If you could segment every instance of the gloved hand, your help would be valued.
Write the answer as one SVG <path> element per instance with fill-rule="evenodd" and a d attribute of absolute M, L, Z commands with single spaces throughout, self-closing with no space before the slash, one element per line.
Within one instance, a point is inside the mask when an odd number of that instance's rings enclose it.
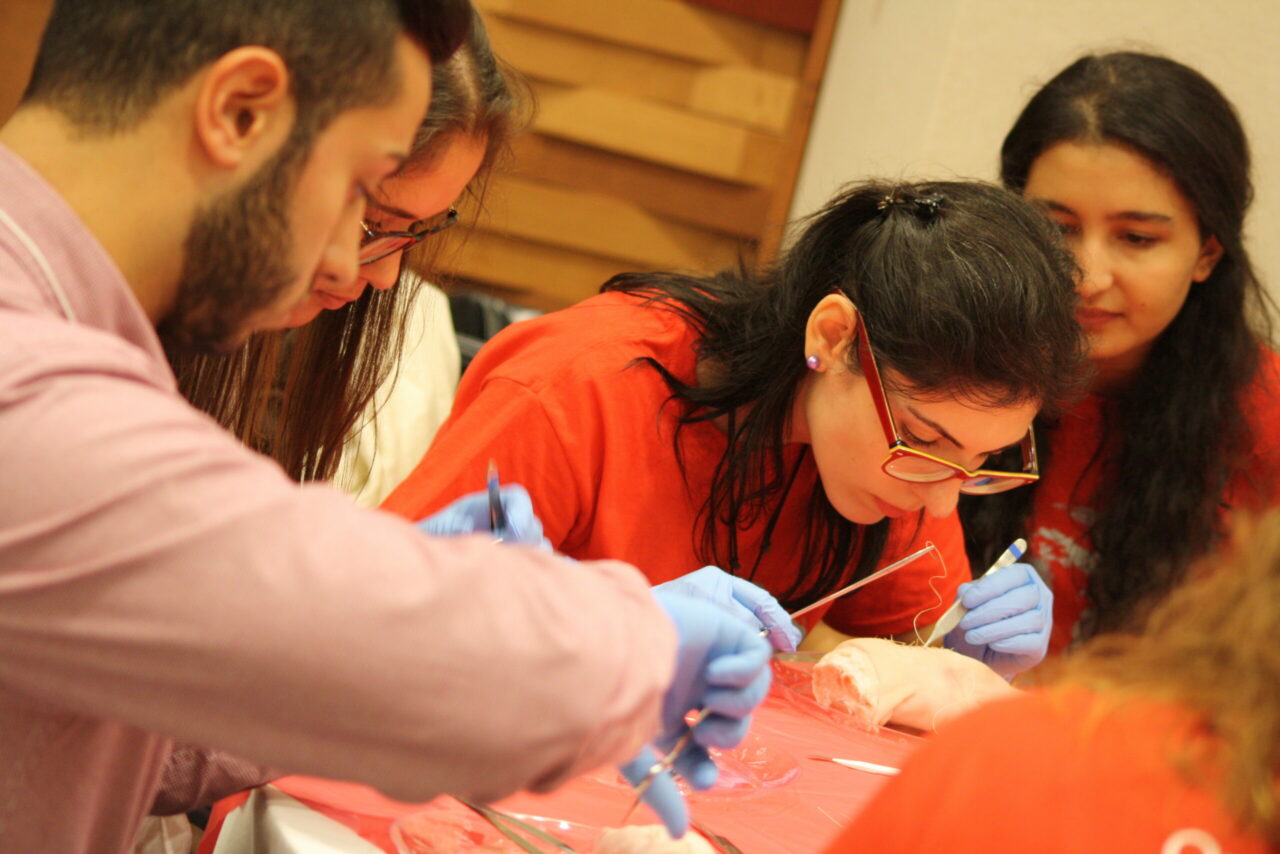
<path fill-rule="evenodd" d="M 678 638 L 676 672 L 662 704 L 662 729 L 655 744 L 657 751 L 646 747 L 637 757 L 619 768 L 633 786 L 641 782 L 649 770 L 686 733 L 685 713 L 706 708 L 711 713 L 694 728 L 692 740 L 676 759 L 674 767 L 696 790 L 710 788 L 719 774 L 707 748 L 732 748 L 746 736 L 751 713 L 766 696 L 771 678 L 771 647 L 754 629 L 714 604 L 670 590 L 654 588 L 654 595 L 675 625 Z M 689 824 L 684 799 L 668 771 L 657 776 L 643 798 L 658 815 L 673 837 L 683 836 Z"/>
<path fill-rule="evenodd" d="M 1053 594 L 1033 567 L 1024 563 L 1015 563 L 974 581 L 960 585 L 957 596 L 968 612 L 955 628 L 944 637 L 944 644 L 947 648 L 982 661 L 999 673 L 1009 678 L 1039 663 L 1046 654 L 1052 628 Z"/>
<path fill-rule="evenodd" d="M 681 593 L 716 604 L 741 620 L 756 631 L 768 630 L 768 639 L 775 649 L 784 652 L 794 652 L 802 637 L 802 632 L 791 621 L 787 613 L 770 593 L 747 580 L 733 576 L 716 566 L 707 566 L 672 581 L 657 585 L 654 589 Z"/>
<path fill-rule="evenodd" d="M 451 536 L 490 531 L 489 499 L 487 490 L 481 490 L 458 499 L 437 513 L 418 522 L 419 530 L 434 536 Z M 525 488 L 517 484 L 508 484 L 500 489 L 507 522 L 506 528 L 498 533 L 505 542 L 539 546 L 550 552 L 551 546 L 544 536 L 541 522 L 535 514 L 530 496 Z"/>

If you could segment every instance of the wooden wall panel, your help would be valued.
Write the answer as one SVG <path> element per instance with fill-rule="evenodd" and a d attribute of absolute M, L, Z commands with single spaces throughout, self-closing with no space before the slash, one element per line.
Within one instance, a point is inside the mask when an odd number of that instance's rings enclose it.
<path fill-rule="evenodd" d="M 483 12 L 544 25 L 658 53 L 684 57 L 710 65 L 731 64 L 748 64 L 785 74 L 798 75 L 802 69 L 806 50 L 806 41 L 802 36 L 773 29 L 728 14 L 709 12 L 675 0 L 477 0 L 476 5 Z"/>
<path fill-rule="evenodd" d="M 524 74 L 538 102 L 532 129 L 514 144 L 514 162 L 491 180 L 485 212 L 466 211 L 467 221 L 479 222 L 461 251 L 446 253 L 440 262 L 455 279 L 540 309 L 558 308 L 592 295 L 607 278 L 622 271 L 657 269 L 712 270 L 743 261 L 754 264 L 773 250 L 788 205 L 839 0 L 805 0 L 807 12 L 778 18 L 735 0 L 717 0 L 724 12 L 680 0 L 475 0 L 488 25 L 495 52 Z M 794 23 L 812 18 L 819 9 L 811 32 Z"/>
<path fill-rule="evenodd" d="M 527 134 L 515 142 L 515 173 L 547 182 L 588 187 L 625 198 L 670 219 L 749 239 L 755 239 L 765 227 L 772 194 L 768 189 L 734 184 L 538 134 Z"/>

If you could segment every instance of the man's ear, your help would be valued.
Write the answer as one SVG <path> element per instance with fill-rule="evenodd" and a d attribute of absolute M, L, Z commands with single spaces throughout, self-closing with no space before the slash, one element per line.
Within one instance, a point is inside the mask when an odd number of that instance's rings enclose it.
<path fill-rule="evenodd" d="M 235 49 L 222 56 L 204 71 L 196 94 L 194 126 L 197 142 L 213 164 L 225 168 L 234 169 L 246 164 L 254 168 L 274 155 L 290 134 L 295 116 L 295 105 L 291 96 L 289 72 L 282 58 L 272 50 L 262 47 L 250 46 Z"/>
<path fill-rule="evenodd" d="M 856 327 L 857 311 L 852 302 L 842 294 L 829 294 L 821 299 L 811 313 L 807 322 L 805 339 L 806 351 L 800 358 L 817 357 L 816 370 L 843 369 L 848 355 L 848 349 L 853 343 L 853 334 Z"/>
<path fill-rule="evenodd" d="M 1209 277 L 1224 254 L 1224 250 L 1216 235 L 1211 235 L 1203 241 L 1192 277 L 1195 282 L 1203 282 Z"/>

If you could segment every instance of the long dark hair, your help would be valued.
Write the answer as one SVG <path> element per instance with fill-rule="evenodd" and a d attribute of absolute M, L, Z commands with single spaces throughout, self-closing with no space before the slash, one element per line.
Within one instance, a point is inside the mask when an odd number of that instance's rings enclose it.
<path fill-rule="evenodd" d="M 728 445 L 700 514 L 700 556 L 738 574 L 743 569 L 737 542 L 740 527 L 779 511 L 795 473 L 784 465 L 784 437 L 805 366 L 804 339 L 807 320 L 820 299 L 838 289 L 860 309 L 879 364 L 897 373 L 914 394 L 966 398 L 989 406 L 1031 401 L 1052 403 L 1072 392 L 1083 360 L 1083 343 L 1074 320 L 1074 268 L 1051 223 L 1020 197 L 994 185 L 960 182 L 901 184 L 872 181 L 849 188 L 808 219 L 794 244 L 772 268 L 756 276 L 744 268 L 706 277 L 671 274 L 626 274 L 610 280 L 603 288 L 646 296 L 688 320 L 699 331 L 698 361 L 715 368 L 697 385 L 682 382 L 654 360 L 646 360 L 663 375 L 676 400 L 686 406 L 681 425 L 725 417 L 728 421 Z M 847 521 L 833 508 L 819 482 L 810 497 L 809 523 L 798 565 L 813 568 L 779 597 L 790 610 L 842 584 L 856 556 L 855 578 L 870 572 L 887 542 L 887 521 L 864 527 Z M 851 347 L 848 367 L 859 370 Z"/>
<path fill-rule="evenodd" d="M 275 459 L 296 480 L 330 479 L 336 472 L 344 445 L 381 384 L 391 375 L 404 338 L 404 319 L 419 289 L 416 278 L 404 276 L 391 290 L 368 288 L 359 299 L 336 311 L 324 311 L 303 328 L 257 334 L 232 355 L 209 355 L 180 352 L 174 347 L 168 354 L 182 392 L 194 406 L 208 413 L 250 447 Z M 492 53 L 480 16 L 474 14 L 469 36 L 449 61 L 433 67 L 432 102 L 401 175 L 429 167 L 451 142 L 461 136 L 485 139 L 486 152 L 476 176 L 468 186 L 468 193 L 475 193 L 508 145 L 519 121 L 519 100 L 512 92 L 506 71 Z M 414 256 L 414 268 L 421 269 L 430 257 L 419 251 Z"/>
<path fill-rule="evenodd" d="M 1121 52 L 1082 57 L 1057 75 L 1030 100 L 1004 141 L 1001 153 L 1001 180 L 1021 193 L 1034 162 L 1047 148 L 1062 142 L 1121 145 L 1138 153 L 1173 181 L 1195 210 L 1202 238 L 1216 237 L 1225 251 L 1208 280 L 1193 285 L 1181 311 L 1158 338 L 1134 380 L 1104 407 L 1104 439 L 1092 464 L 1102 466 L 1098 493 L 1079 497 L 1097 510 L 1090 534 L 1099 559 L 1090 572 L 1087 593 L 1091 611 L 1079 628 L 1083 637 L 1124 627 L 1182 578 L 1193 559 L 1213 548 L 1221 537 L 1220 512 L 1225 486 L 1245 465 L 1254 439 L 1241 407 L 1242 395 L 1258 373 L 1261 343 L 1270 340 L 1270 305 L 1255 276 L 1242 239 L 1243 220 L 1252 196 L 1247 139 L 1232 105 L 1203 75 L 1170 59 L 1141 53 Z M 981 502 L 962 500 L 961 509 L 972 561 L 985 566 L 1011 537 L 1025 533 L 1034 495 L 1034 486 Z M 1047 421 L 1041 419 L 1040 450 L 1052 454 Z"/>

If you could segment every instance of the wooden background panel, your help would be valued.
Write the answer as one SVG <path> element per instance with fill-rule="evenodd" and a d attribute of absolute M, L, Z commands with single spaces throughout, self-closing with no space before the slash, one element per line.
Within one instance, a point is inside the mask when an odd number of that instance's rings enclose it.
<path fill-rule="evenodd" d="M 772 194 L 769 189 L 734 184 L 590 147 L 537 134 L 527 134 L 514 143 L 515 162 L 513 169 L 516 174 L 556 183 L 588 187 L 627 199 L 673 220 L 703 227 L 710 230 L 748 238 L 756 238 L 765 227 Z"/>
<path fill-rule="evenodd" d="M 463 250 L 455 253 L 453 275 L 479 289 L 519 304 L 542 310 L 555 310 L 594 295 L 612 275 L 629 270 L 613 259 L 603 258 L 549 244 L 535 242 L 485 231 L 477 231 L 468 236 Z"/>
<path fill-rule="evenodd" d="M 476 6 L 483 12 L 522 20 L 658 53 L 684 57 L 708 64 L 746 64 L 793 76 L 801 73 L 808 42 L 802 35 L 782 31 L 728 14 L 711 12 L 671 0 L 476 0 Z"/>
<path fill-rule="evenodd" d="M 539 104 L 534 128 L 542 133 L 733 182 L 772 188 L 782 142 L 775 136 L 755 132 L 736 124 L 707 118 L 661 104 L 591 87 L 566 87 L 536 82 L 533 88 Z"/>
<path fill-rule="evenodd" d="M 691 4 L 733 13 L 755 21 L 805 34 L 812 33 L 816 28 L 823 0 L 685 0 Z"/>
<path fill-rule="evenodd" d="M 736 262 L 742 241 L 671 221 L 648 211 L 631 201 L 604 193 L 516 178 L 504 182 L 504 197 L 491 213 L 490 229 L 528 240 L 556 245 L 616 260 L 622 267 L 671 268 L 694 270 L 714 269 Z"/>
<path fill-rule="evenodd" d="M 795 93 L 795 77 L 741 65 L 709 66 L 692 60 L 601 41 L 590 37 L 494 15 L 488 24 L 491 38 L 506 60 L 530 78 L 564 85 L 596 87 L 733 121 L 779 134 L 785 131 Z"/>
<path fill-rule="evenodd" d="M 769 257 L 781 233 L 839 0 L 803 0 L 808 14 L 818 7 L 812 34 L 741 5 L 753 0 L 715 0 L 746 17 L 677 0 L 476 0 L 487 22 L 495 52 L 521 71 L 539 102 L 531 131 L 513 145 L 514 162 L 491 181 L 486 212 L 464 211 L 465 221 L 479 223 L 464 248 L 441 259 L 444 271 L 460 281 L 539 309 L 562 307 L 595 293 L 615 273 L 659 269 L 707 271 Z"/>

